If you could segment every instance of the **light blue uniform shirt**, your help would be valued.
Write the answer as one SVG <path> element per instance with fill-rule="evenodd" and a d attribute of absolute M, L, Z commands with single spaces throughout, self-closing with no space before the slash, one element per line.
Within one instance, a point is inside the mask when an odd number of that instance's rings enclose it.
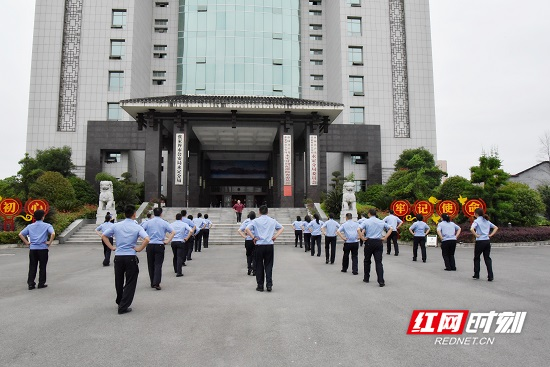
<path fill-rule="evenodd" d="M 241 232 L 245 233 L 245 230 L 250 223 L 251 222 L 250 218 L 247 218 L 241 225 L 239 229 Z M 253 240 L 253 238 L 247 235 L 245 239 L 246 240 Z M 251 231 L 254 235 L 255 233 L 253 229 L 252 228 Z"/>
<path fill-rule="evenodd" d="M 274 243 L 272 239 L 276 231 L 282 228 L 282 225 L 272 218 L 266 215 L 263 215 L 250 222 L 246 228 L 250 229 L 257 239 L 256 245 L 271 245 Z"/>
<path fill-rule="evenodd" d="M 490 240 L 489 236 L 488 236 L 492 228 L 496 227 L 495 226 L 494 224 L 482 217 L 478 217 L 472 224 L 471 228 L 475 230 L 475 231 L 480 237 L 476 238 L 477 241 L 486 240 Z"/>
<path fill-rule="evenodd" d="M 204 223 L 205 223 L 203 228 L 206 229 L 210 229 L 212 225 L 212 223 L 210 219 L 203 219 Z"/>
<path fill-rule="evenodd" d="M 323 223 L 321 227 L 322 228 L 326 228 L 325 235 L 325 236 L 330 237 L 334 237 L 336 236 L 336 232 L 340 226 L 340 224 L 333 219 L 329 219 L 328 221 Z"/>
<path fill-rule="evenodd" d="M 195 235 L 199 233 L 204 227 L 205 226 L 205 222 L 204 222 L 203 218 L 195 218 L 192 220 L 196 227 L 195 234 Z"/>
<path fill-rule="evenodd" d="M 312 236 L 316 236 L 321 235 L 321 226 L 322 226 L 324 222 L 323 221 L 319 221 L 319 223 L 314 219 L 308 224 L 308 228 L 311 233 Z"/>
<path fill-rule="evenodd" d="M 412 230 L 414 232 L 414 236 L 417 237 L 425 237 L 426 235 L 426 230 L 430 228 L 429 227 L 425 222 L 421 221 L 417 221 L 411 225 L 410 230 Z"/>
<path fill-rule="evenodd" d="M 309 227 L 309 224 L 312 222 L 302 221 L 302 226 L 304 233 L 309 233 L 310 235 L 311 231 Z"/>
<path fill-rule="evenodd" d="M 146 231 L 138 224 L 136 224 L 134 220 L 128 218 L 123 221 L 116 223 L 102 234 L 108 237 L 115 237 L 116 241 L 116 246 L 115 255 L 136 255 L 135 247 L 139 236 L 143 239 L 149 237 Z"/>
<path fill-rule="evenodd" d="M 344 243 L 354 243 L 358 242 L 358 234 L 357 229 L 360 228 L 360 224 L 350 219 L 345 222 L 339 227 L 338 232 L 339 232 L 344 235 L 347 239 Z"/>
<path fill-rule="evenodd" d="M 365 237 L 369 239 L 382 239 L 384 230 L 389 230 L 390 226 L 382 220 L 381 220 L 373 216 L 363 222 L 360 226 L 361 230 L 365 229 Z"/>
<path fill-rule="evenodd" d="M 397 226 L 403 222 L 401 219 L 394 215 L 391 214 L 384 218 L 384 222 L 386 223 L 390 226 L 395 230 L 397 229 Z"/>
<path fill-rule="evenodd" d="M 185 238 L 186 238 L 191 230 L 191 229 L 188 224 L 187 224 L 180 220 L 177 220 L 169 224 L 176 233 L 172 240 L 173 242 L 176 241 L 183 242 Z"/>
<path fill-rule="evenodd" d="M 24 228 L 20 233 L 24 236 L 28 236 L 31 250 L 39 250 L 48 249 L 48 245 L 46 243 L 49 237 L 54 231 L 53 226 L 40 220 L 33 223 Z"/>
<path fill-rule="evenodd" d="M 190 228 L 194 230 L 195 228 L 196 230 L 196 227 L 194 223 L 194 222 L 189 219 L 185 217 L 183 219 L 182 217 L 182 222 L 187 223 Z"/>
<path fill-rule="evenodd" d="M 150 238 L 150 244 L 164 244 L 165 237 L 167 233 L 172 233 L 173 229 L 168 222 L 163 219 L 159 217 L 155 217 L 149 220 L 142 225 L 145 230 L 148 234 Z"/>
<path fill-rule="evenodd" d="M 110 222 L 109 222 L 105 222 L 96 228 L 96 231 L 99 231 L 103 233 L 108 229 L 110 228 L 115 224 Z"/>
<path fill-rule="evenodd" d="M 437 230 L 440 231 L 443 237 L 442 241 L 452 240 L 456 240 L 456 233 L 460 228 L 458 225 L 453 222 L 450 222 L 442 221 L 437 225 Z"/>
<path fill-rule="evenodd" d="M 302 229 L 302 225 L 305 223 L 302 221 L 294 221 L 292 225 L 293 225 L 294 230 L 296 230 L 301 231 Z"/>

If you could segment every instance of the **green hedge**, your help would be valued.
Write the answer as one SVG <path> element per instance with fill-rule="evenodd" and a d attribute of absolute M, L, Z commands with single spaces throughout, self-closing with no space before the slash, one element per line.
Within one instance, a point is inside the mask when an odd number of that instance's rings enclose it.
<path fill-rule="evenodd" d="M 0 244 L 15 244 L 22 243 L 21 239 L 18 236 L 19 231 L 15 231 L 11 232 L 0 232 Z"/>

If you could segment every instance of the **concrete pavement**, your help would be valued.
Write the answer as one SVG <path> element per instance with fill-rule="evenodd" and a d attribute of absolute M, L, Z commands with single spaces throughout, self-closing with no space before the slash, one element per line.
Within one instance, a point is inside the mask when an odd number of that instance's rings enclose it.
<path fill-rule="evenodd" d="M 326 265 L 323 257 L 313 257 L 292 246 L 277 246 L 275 250 L 274 285 L 272 293 L 255 292 L 255 278 L 247 276 L 244 246 L 213 246 L 194 255 L 182 278 L 176 278 L 171 267 L 171 250 L 167 247 L 161 292 L 149 287 L 145 253 L 140 254 L 140 276 L 131 314 L 118 315 L 115 300 L 113 267 L 101 267 L 102 246 L 52 246 L 48 268 L 48 289 L 27 290 L 28 250 L 17 248 L 0 249 L 0 364 L 7 366 L 278 366 L 519 366 L 547 366 L 550 355 L 548 347 L 550 295 L 548 262 L 550 247 L 494 248 L 492 254 L 496 281 L 487 283 L 483 261 L 480 281 L 471 280 L 473 249 L 457 248 L 457 272 L 444 272 L 440 248 L 428 248 L 428 263 L 412 262 L 411 247 L 404 246 L 399 257 L 384 255 L 386 287 L 380 289 L 375 281 L 368 284 L 362 282 L 362 248 L 359 257 L 359 276 L 340 272 L 342 251 L 339 239 L 336 265 Z M 495 336 L 494 345 L 456 346 L 434 345 L 435 336 L 410 336 L 405 334 L 414 309 L 465 309 L 476 312 L 528 311 L 522 334 L 478 334 L 474 336 Z"/>

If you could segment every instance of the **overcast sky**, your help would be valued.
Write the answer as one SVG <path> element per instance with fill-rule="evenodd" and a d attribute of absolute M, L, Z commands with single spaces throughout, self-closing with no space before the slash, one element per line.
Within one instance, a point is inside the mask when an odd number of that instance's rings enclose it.
<path fill-rule="evenodd" d="M 469 167 L 477 164 L 481 152 L 497 149 L 507 172 L 514 174 L 538 163 L 539 138 L 550 129 L 550 43 L 549 0 L 430 0 L 438 149 L 437 159 L 448 160 L 448 174 L 469 177 Z M 18 162 L 25 153 L 26 131 L 35 0 L 5 1 L 0 7 L 4 16 L 0 26 L 0 43 L 2 44 L 0 98 L 2 149 L 0 161 L 0 178 L 15 175 L 19 168 Z"/>

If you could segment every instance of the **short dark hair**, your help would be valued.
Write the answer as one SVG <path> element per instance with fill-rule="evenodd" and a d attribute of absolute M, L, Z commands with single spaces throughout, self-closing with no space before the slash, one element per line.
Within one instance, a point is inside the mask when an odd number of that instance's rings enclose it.
<path fill-rule="evenodd" d="M 111 215 L 109 214 L 108 213 L 105 217 L 104 223 L 105 222 L 110 222 L 111 220 Z"/>
<path fill-rule="evenodd" d="M 450 217 L 447 213 L 443 213 L 441 217 L 443 221 L 450 222 Z"/>
<path fill-rule="evenodd" d="M 152 215 L 151 212 L 148 212 L 146 216 L 149 220 L 150 219 Z"/>
<path fill-rule="evenodd" d="M 376 209 L 372 208 L 368 210 L 368 213 L 372 216 L 376 216 L 377 214 Z"/>
<path fill-rule="evenodd" d="M 256 217 L 256 213 L 254 211 L 250 211 L 247 217 L 252 220 L 254 220 Z"/>
<path fill-rule="evenodd" d="M 197 218 L 201 218 L 202 216 L 203 215 L 199 212 L 197 215 Z"/>
<path fill-rule="evenodd" d="M 263 215 L 267 214 L 268 212 L 268 207 L 266 205 L 262 205 L 259 209 L 260 214 Z"/>
<path fill-rule="evenodd" d="M 182 217 L 185 217 L 187 215 L 187 211 L 184 209 L 185 210 L 181 210 Z"/>
<path fill-rule="evenodd" d="M 181 220 L 182 218 L 182 214 L 181 213 L 177 213 L 176 216 L 176 220 Z"/>
<path fill-rule="evenodd" d="M 188 215 L 187 217 L 189 220 L 193 220 L 193 216 L 192 215 Z"/>
<path fill-rule="evenodd" d="M 204 219 L 208 219 L 208 214 L 204 214 Z"/>
<path fill-rule="evenodd" d="M 301 217 L 299 216 L 297 216 L 296 220 L 299 221 L 301 221 Z"/>
<path fill-rule="evenodd" d="M 416 217 L 417 221 L 423 221 L 423 217 L 422 214 L 417 214 Z"/>
<path fill-rule="evenodd" d="M 389 212 L 390 215 L 394 215 L 394 211 L 390 209 Z"/>
<path fill-rule="evenodd" d="M 135 214 L 136 210 L 134 205 L 127 205 L 125 208 L 124 213 L 126 218 L 130 218 Z"/>
<path fill-rule="evenodd" d="M 353 218 L 352 213 L 346 213 L 346 219 L 348 220 Z"/>
<path fill-rule="evenodd" d="M 162 212 L 162 208 L 158 207 L 156 208 L 154 208 L 153 211 L 154 216 L 158 217 L 161 216 Z"/>
<path fill-rule="evenodd" d="M 334 219 L 334 214 L 333 213 L 329 213 L 329 217 L 330 219 Z"/>
<path fill-rule="evenodd" d="M 43 219 L 45 214 L 44 210 L 38 210 L 34 212 L 34 219 L 39 221 Z"/>

